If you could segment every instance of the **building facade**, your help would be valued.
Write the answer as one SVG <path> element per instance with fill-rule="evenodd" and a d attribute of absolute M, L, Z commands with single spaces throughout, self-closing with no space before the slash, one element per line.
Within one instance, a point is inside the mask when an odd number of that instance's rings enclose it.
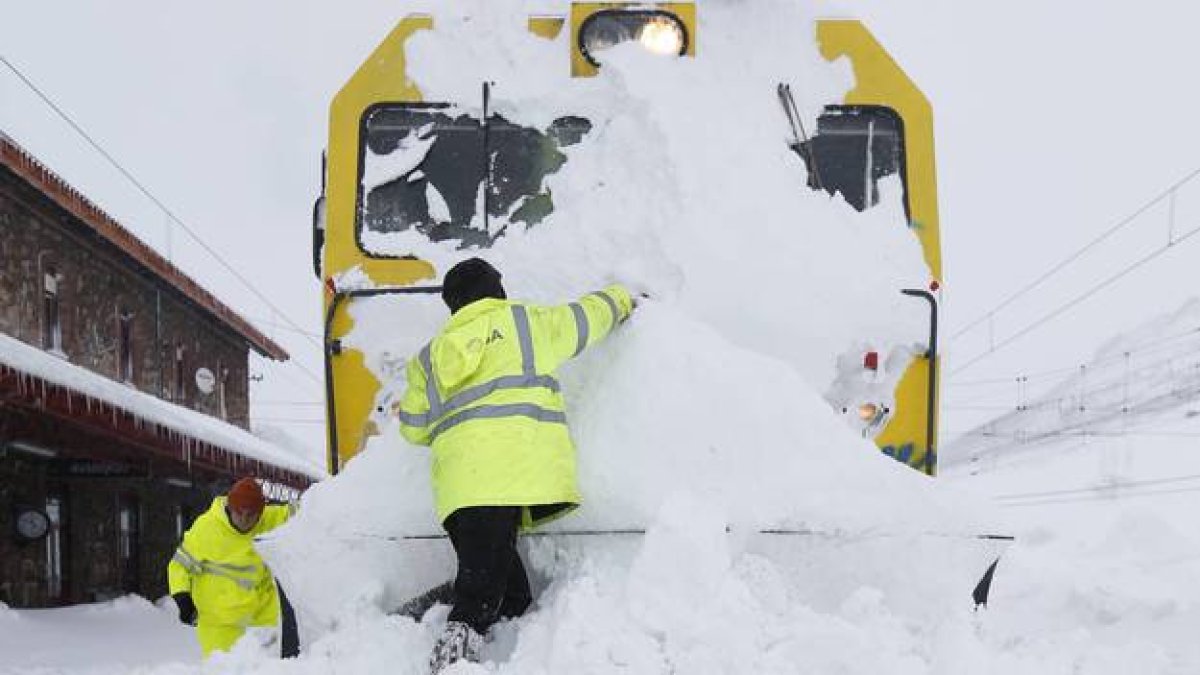
<path fill-rule="evenodd" d="M 277 486 L 303 490 L 321 471 L 249 435 L 249 351 L 281 361 L 289 358 L 284 350 L 138 239 L 8 138 L 0 134 L 0 601 L 14 607 L 39 607 L 101 600 L 132 592 L 154 599 L 166 592 L 165 567 L 183 531 L 232 480 L 253 474 Z"/>

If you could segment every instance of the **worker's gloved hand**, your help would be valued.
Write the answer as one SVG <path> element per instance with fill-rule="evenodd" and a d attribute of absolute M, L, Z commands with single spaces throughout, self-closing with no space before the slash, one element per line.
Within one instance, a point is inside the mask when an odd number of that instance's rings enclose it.
<path fill-rule="evenodd" d="M 178 608 L 180 622 L 186 625 L 195 626 L 197 619 L 197 610 L 190 593 L 186 592 L 177 593 L 172 596 L 176 603 Z"/>

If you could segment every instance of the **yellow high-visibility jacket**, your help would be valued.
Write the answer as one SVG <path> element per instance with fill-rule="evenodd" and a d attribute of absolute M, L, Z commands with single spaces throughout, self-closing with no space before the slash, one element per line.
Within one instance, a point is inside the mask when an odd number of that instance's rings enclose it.
<path fill-rule="evenodd" d="M 407 389 L 400 405 L 401 434 L 412 443 L 433 447 L 432 478 L 439 521 L 443 521 L 459 508 L 474 506 L 525 506 L 522 526 L 526 529 L 567 513 L 582 501 L 576 483 L 575 451 L 567 430 L 563 399 L 554 373 L 564 362 L 607 336 L 632 311 L 632 300 L 627 290 L 617 284 L 564 306 L 538 306 L 505 300 L 481 299 L 454 313 L 437 336 L 407 365 Z"/>
<path fill-rule="evenodd" d="M 278 621 L 278 598 L 273 576 L 253 546 L 253 539 L 283 524 L 290 517 L 291 507 L 284 505 L 266 505 L 257 525 L 246 533 L 241 533 L 231 524 L 225 510 L 226 496 L 214 498 L 210 508 L 198 518 L 187 532 L 168 567 L 169 592 L 173 595 L 180 592 L 190 592 L 197 609 L 199 623 L 236 626 L 263 624 L 270 625 Z"/>

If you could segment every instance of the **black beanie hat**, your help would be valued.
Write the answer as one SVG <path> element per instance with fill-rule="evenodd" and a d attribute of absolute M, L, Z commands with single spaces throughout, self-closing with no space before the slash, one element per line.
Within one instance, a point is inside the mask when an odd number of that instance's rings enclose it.
<path fill-rule="evenodd" d="M 506 295 L 502 285 L 500 272 L 487 262 L 479 258 L 471 258 L 455 265 L 445 275 L 442 288 L 442 298 L 453 314 L 463 307 L 483 298 L 505 299 Z"/>

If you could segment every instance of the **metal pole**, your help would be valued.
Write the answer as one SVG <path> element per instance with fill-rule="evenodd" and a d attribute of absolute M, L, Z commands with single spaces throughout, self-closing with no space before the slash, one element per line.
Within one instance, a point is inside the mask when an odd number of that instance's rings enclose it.
<path fill-rule="evenodd" d="M 335 400 L 335 389 L 332 358 L 341 353 L 341 340 L 332 338 L 332 325 L 338 309 L 345 299 L 392 294 L 426 294 L 441 293 L 441 286 L 423 286 L 421 287 L 385 287 L 339 292 L 335 292 L 328 308 L 325 321 L 324 344 L 325 377 L 326 382 L 327 442 L 327 461 L 329 470 L 332 475 L 337 475 L 340 469 L 340 456 L 338 444 L 337 418 Z"/>
<path fill-rule="evenodd" d="M 932 293 L 923 289 L 902 289 L 903 294 L 915 297 L 922 297 L 930 303 L 930 329 L 929 346 L 925 356 L 929 361 L 929 377 L 927 399 L 926 452 L 924 460 L 924 470 L 927 475 L 934 476 L 934 468 L 937 397 L 937 327 L 938 315 L 936 298 Z"/>
<path fill-rule="evenodd" d="M 490 237 L 490 193 L 492 189 L 490 151 L 490 122 L 489 118 L 490 94 L 490 83 L 485 81 L 482 86 L 483 111 L 482 116 L 483 146 L 483 165 L 484 187 L 483 211 L 484 233 Z"/>

